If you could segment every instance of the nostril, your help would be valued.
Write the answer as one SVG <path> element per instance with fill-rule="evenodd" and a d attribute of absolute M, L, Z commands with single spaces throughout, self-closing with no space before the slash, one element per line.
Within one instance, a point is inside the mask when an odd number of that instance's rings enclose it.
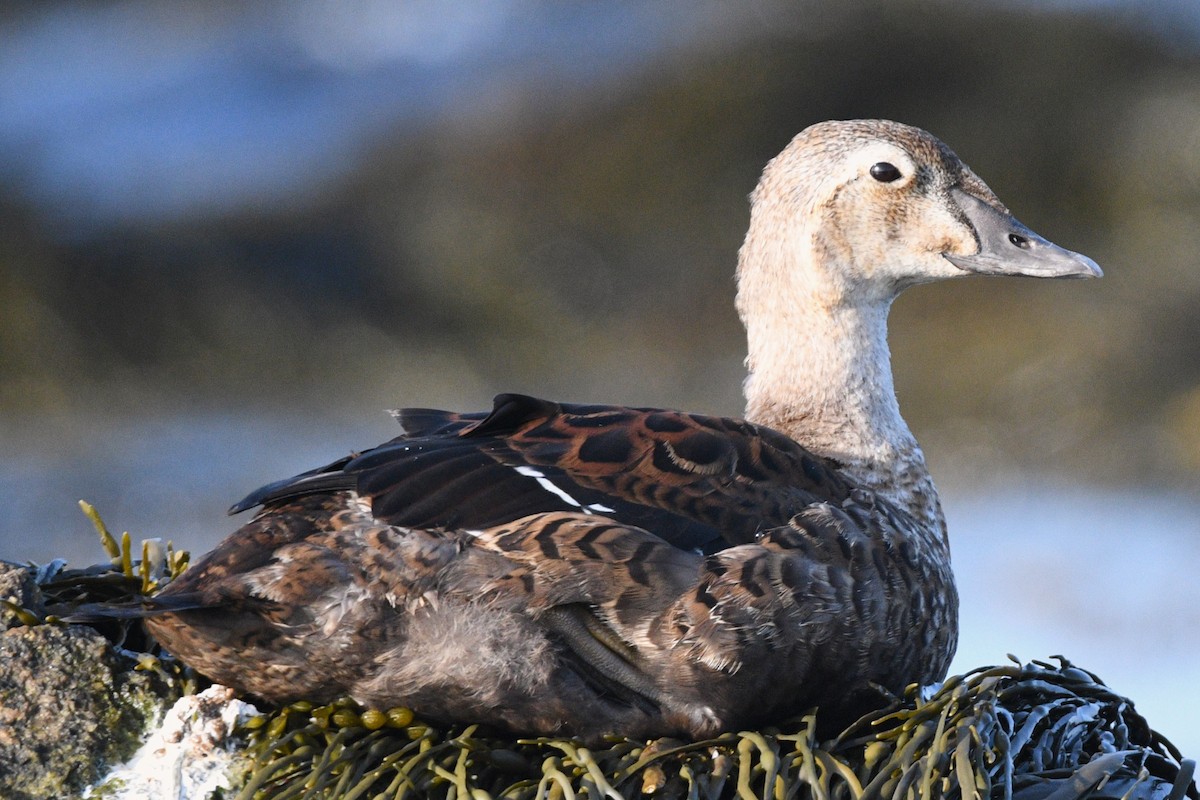
<path fill-rule="evenodd" d="M 1008 236 L 1010 243 L 1019 248 L 1024 249 L 1029 249 L 1030 245 L 1030 242 L 1027 238 L 1011 232 Z"/>

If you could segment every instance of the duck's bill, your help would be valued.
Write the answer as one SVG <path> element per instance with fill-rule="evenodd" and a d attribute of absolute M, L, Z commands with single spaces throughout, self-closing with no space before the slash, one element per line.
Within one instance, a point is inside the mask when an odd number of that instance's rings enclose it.
<path fill-rule="evenodd" d="M 1102 272 L 1099 266 L 1087 256 L 1060 247 L 1037 234 L 1014 218 L 976 197 L 958 189 L 953 189 L 952 195 L 976 231 L 980 241 L 980 251 L 972 255 L 943 254 L 945 258 L 962 270 L 985 275 L 1015 275 L 1046 278 L 1081 278 L 1100 277 Z"/>

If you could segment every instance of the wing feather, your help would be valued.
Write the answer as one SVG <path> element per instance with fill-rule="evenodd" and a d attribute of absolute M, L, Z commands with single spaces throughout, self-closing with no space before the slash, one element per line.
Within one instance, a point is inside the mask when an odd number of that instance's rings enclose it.
<path fill-rule="evenodd" d="M 407 409 L 395 413 L 406 433 L 376 448 L 258 490 L 233 508 L 272 507 L 306 494 L 351 489 L 370 502 L 374 517 L 382 523 L 411 527 L 453 529 L 486 529 L 534 514 L 557 512 L 592 513 L 652 532 L 678 548 L 709 553 L 728 546 L 753 541 L 756 532 L 786 524 L 796 513 L 815 502 L 843 503 L 852 489 L 833 463 L 816 457 L 780 433 L 742 421 L 654 409 L 561 404 L 520 395 L 498 395 L 491 413 L 460 414 L 430 409 Z"/>

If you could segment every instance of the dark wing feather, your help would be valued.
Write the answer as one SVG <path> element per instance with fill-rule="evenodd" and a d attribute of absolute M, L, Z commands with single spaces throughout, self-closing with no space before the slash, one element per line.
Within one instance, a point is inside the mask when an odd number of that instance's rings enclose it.
<path fill-rule="evenodd" d="M 291 499 L 314 493 L 325 493 L 356 489 L 358 478 L 342 470 L 355 456 L 351 455 L 340 459 L 328 465 L 305 472 L 293 477 L 276 481 L 261 487 L 230 507 L 227 513 L 231 515 L 262 505 L 276 505 Z"/>
<path fill-rule="evenodd" d="M 649 531 L 682 549 L 710 552 L 752 540 L 759 531 L 787 524 L 791 517 L 814 502 L 842 503 L 852 488 L 831 463 L 813 455 L 780 433 L 738 420 L 651 409 L 563 404 L 509 394 L 497 396 L 491 413 L 459 414 L 429 409 L 412 409 L 396 412 L 406 434 L 379 447 L 258 490 L 233 508 L 240 510 L 261 504 L 268 508 L 306 494 L 351 489 L 371 502 L 373 516 L 382 522 L 412 528 L 485 529 L 532 514 L 563 511 L 596 514 Z"/>

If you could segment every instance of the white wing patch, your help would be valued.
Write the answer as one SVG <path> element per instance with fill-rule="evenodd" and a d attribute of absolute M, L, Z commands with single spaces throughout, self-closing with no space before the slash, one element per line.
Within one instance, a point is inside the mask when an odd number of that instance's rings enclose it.
<path fill-rule="evenodd" d="M 536 468 L 527 465 L 515 466 L 516 471 L 521 475 L 534 478 L 542 488 L 556 496 L 569 505 L 579 508 L 585 513 L 591 514 L 602 513 L 612 513 L 614 509 L 598 503 L 594 504 L 582 504 L 563 489 L 555 484 Z"/>

